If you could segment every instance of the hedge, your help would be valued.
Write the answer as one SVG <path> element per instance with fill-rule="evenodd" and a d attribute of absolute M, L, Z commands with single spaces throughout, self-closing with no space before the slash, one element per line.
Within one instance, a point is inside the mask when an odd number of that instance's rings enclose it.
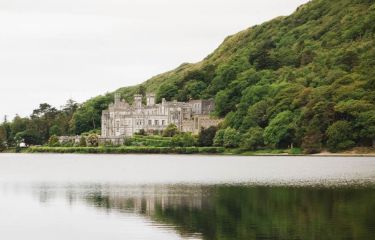
<path fill-rule="evenodd" d="M 166 154 L 171 153 L 179 154 L 210 153 L 223 153 L 226 149 L 222 147 L 151 147 L 147 146 L 143 147 L 125 146 L 119 147 L 31 147 L 27 149 L 27 153 L 110 153 L 114 154 L 129 153 L 155 153 L 159 154 L 162 153 Z"/>

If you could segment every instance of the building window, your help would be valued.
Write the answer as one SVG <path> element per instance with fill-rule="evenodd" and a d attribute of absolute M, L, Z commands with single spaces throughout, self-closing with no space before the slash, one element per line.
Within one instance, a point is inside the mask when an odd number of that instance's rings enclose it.
<path fill-rule="evenodd" d="M 152 120 L 148 120 L 148 125 L 152 125 Z"/>
<path fill-rule="evenodd" d="M 165 123 L 165 120 L 162 120 L 162 124 L 164 127 Z"/>
<path fill-rule="evenodd" d="M 159 121 L 157 120 L 155 120 L 155 125 L 159 125 Z"/>

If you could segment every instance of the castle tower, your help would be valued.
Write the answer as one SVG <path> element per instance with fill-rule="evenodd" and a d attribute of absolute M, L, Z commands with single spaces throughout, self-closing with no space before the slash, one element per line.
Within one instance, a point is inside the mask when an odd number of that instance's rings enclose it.
<path fill-rule="evenodd" d="M 153 93 L 148 93 L 147 95 L 146 93 L 147 106 L 154 106 L 155 104 L 155 94 Z"/>
<path fill-rule="evenodd" d="M 134 96 L 134 106 L 137 108 L 141 108 L 142 106 L 142 95 L 137 94 L 135 95 Z"/>
<path fill-rule="evenodd" d="M 121 102 L 121 94 L 119 93 L 115 93 L 114 100 L 115 100 L 114 103 L 117 104 Z"/>

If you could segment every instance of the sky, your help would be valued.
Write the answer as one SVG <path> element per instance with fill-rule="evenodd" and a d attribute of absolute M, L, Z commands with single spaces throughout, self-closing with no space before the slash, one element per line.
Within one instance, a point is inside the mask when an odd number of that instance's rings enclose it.
<path fill-rule="evenodd" d="M 113 91 L 121 87 L 134 85 L 142 82 L 153 76 L 172 69 L 185 62 L 196 62 L 201 60 L 221 44 L 225 37 L 252 26 L 282 15 L 289 15 L 300 5 L 309 0 L 31 0 L 0 0 L 0 117 L 7 115 L 9 119 L 17 115 L 27 116 L 42 103 L 46 102 L 58 108 L 69 99 L 81 102 L 98 95 Z"/>

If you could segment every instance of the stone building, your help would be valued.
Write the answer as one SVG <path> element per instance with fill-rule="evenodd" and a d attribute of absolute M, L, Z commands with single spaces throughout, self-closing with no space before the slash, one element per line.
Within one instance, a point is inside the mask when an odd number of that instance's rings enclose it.
<path fill-rule="evenodd" d="M 120 94 L 115 94 L 115 102 L 109 105 L 108 109 L 102 112 L 102 121 L 100 142 L 106 142 L 110 141 L 117 144 L 121 144 L 124 137 L 129 137 L 142 130 L 150 133 L 164 130 L 170 124 L 175 124 L 180 131 L 185 132 L 191 132 L 195 134 L 199 133 L 201 127 L 206 128 L 210 126 L 217 126 L 221 120 L 212 118 L 208 115 L 214 110 L 214 100 L 191 100 L 187 102 L 167 101 L 163 98 L 161 103 L 157 104 L 155 98 L 155 94 L 150 93 L 146 95 L 146 106 L 142 102 L 143 95 L 134 95 L 134 101 L 132 105 L 121 99 Z"/>

